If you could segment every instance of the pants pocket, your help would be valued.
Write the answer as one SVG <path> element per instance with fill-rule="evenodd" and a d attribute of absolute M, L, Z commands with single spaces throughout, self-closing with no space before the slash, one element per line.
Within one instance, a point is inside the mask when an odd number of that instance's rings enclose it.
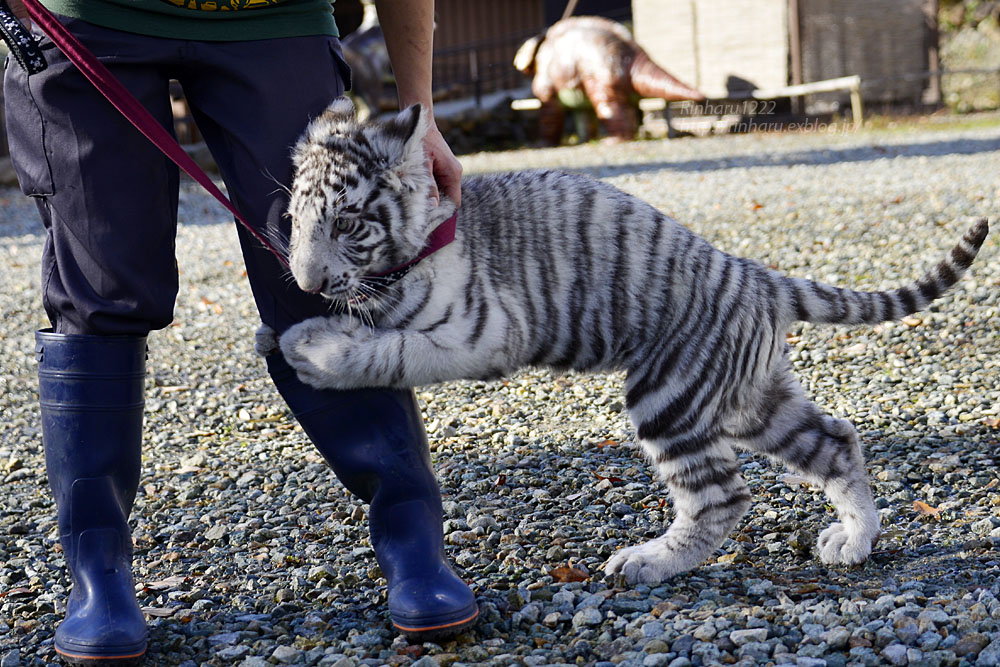
<path fill-rule="evenodd" d="M 343 55 L 339 39 L 332 38 L 330 42 L 330 48 L 342 85 L 340 94 L 352 88 L 352 76 L 351 69 Z"/>
<path fill-rule="evenodd" d="M 44 140 L 45 134 L 45 121 L 34 96 L 31 80 L 19 66 L 8 66 L 4 74 L 4 98 L 8 143 L 11 160 L 23 193 L 34 198 L 54 194 L 54 182 Z M 44 72 L 34 76 L 45 76 Z"/>

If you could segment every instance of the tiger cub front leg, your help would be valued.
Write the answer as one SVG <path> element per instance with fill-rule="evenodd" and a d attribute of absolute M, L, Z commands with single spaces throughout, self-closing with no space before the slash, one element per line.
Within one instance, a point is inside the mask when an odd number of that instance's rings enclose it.
<path fill-rule="evenodd" d="M 287 361 L 296 371 L 302 381 L 317 388 L 346 389 L 365 387 L 413 387 L 464 377 L 476 377 L 480 370 L 478 352 L 471 351 L 465 346 L 455 346 L 448 327 L 438 327 L 433 334 L 422 331 L 372 328 L 365 326 L 357 319 L 340 317 L 316 317 L 293 326 L 280 337 L 280 347 Z"/>
<path fill-rule="evenodd" d="M 288 363 L 296 370 L 301 381 L 318 388 L 347 389 L 366 387 L 402 387 L 415 386 L 408 373 L 406 332 L 367 327 L 358 318 L 340 317 L 316 317 L 302 322 L 288 329 L 280 338 L 280 347 Z"/>
<path fill-rule="evenodd" d="M 279 345 L 286 360 L 295 369 L 300 380 L 305 383 L 317 388 L 342 389 L 364 386 L 359 380 L 356 348 L 354 344 L 355 334 L 360 331 L 360 323 L 353 318 L 329 317 L 314 317 L 292 326 L 279 337 Z"/>

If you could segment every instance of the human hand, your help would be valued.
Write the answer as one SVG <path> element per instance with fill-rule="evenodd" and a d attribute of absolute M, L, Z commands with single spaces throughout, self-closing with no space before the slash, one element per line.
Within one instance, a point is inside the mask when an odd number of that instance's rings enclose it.
<path fill-rule="evenodd" d="M 30 28 L 31 23 L 28 12 L 23 3 L 22 0 L 6 0 L 7 4 L 11 11 L 26 27 Z"/>
<path fill-rule="evenodd" d="M 428 165 L 433 177 L 432 196 L 437 204 L 441 195 L 454 202 L 457 208 L 461 203 L 461 186 L 462 166 L 454 154 L 432 119 L 424 139 L 424 146 L 428 161 Z"/>

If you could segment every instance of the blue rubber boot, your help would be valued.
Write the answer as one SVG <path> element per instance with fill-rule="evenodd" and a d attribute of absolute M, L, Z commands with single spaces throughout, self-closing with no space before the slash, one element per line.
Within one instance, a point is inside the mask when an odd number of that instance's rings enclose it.
<path fill-rule="evenodd" d="M 110 337 L 37 332 L 36 353 L 39 364 L 39 390 L 48 481 L 57 504 L 60 538 L 73 583 L 64 619 L 55 632 L 55 649 L 66 663 L 88 665 L 138 665 L 147 648 L 147 628 L 135 596 L 131 567 L 132 541 L 127 522 L 139 483 L 146 344 L 145 337 Z"/>
<path fill-rule="evenodd" d="M 478 615 L 478 606 L 470 588 L 453 572 L 445 557 L 442 525 L 443 517 L 440 490 L 430 464 L 429 449 L 413 390 L 366 389 L 348 392 L 316 390 L 300 382 L 279 352 L 267 357 L 268 369 L 276 386 L 302 427 L 348 490 L 370 504 L 369 523 L 371 541 L 378 563 L 388 582 L 388 603 L 392 624 L 410 639 L 429 640 L 449 636 L 473 625 Z"/>

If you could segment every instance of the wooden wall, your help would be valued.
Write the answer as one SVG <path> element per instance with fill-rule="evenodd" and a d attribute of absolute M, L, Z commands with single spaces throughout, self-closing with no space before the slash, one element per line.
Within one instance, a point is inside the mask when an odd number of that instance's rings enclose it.
<path fill-rule="evenodd" d="M 529 81 L 512 67 L 514 53 L 524 40 L 544 30 L 544 3 L 540 0 L 436 0 L 436 15 L 434 81 L 439 94 L 449 93 L 453 96 L 471 95 L 477 91 L 483 93 L 529 85 Z"/>
<path fill-rule="evenodd" d="M 856 74 L 862 77 L 865 100 L 884 102 L 919 102 L 927 81 L 916 75 L 929 70 L 929 31 L 925 14 L 926 0 L 838 0 L 837 4 L 825 0 L 799 0 L 799 22 L 802 45 L 802 69 L 805 82 Z"/>

